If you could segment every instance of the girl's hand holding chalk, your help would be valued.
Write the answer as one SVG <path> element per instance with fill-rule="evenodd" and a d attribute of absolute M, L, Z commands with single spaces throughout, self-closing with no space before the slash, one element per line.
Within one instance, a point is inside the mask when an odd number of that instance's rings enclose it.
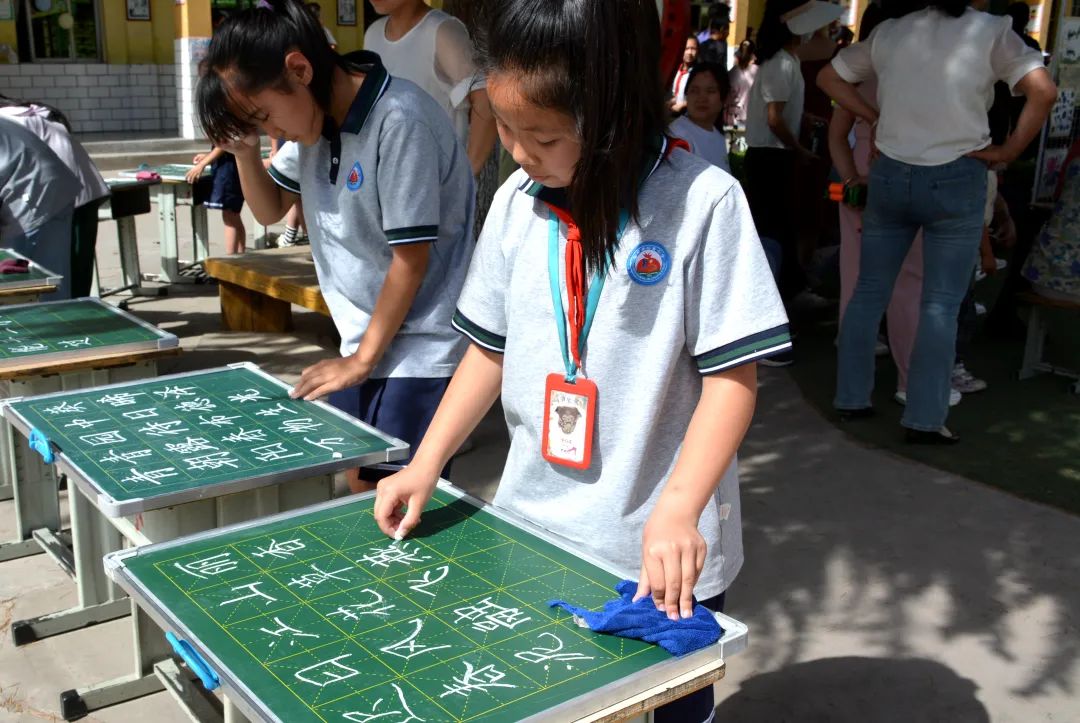
<path fill-rule="evenodd" d="M 419 523 L 422 510 L 434 492 L 438 478 L 438 471 L 429 471 L 415 461 L 400 472 L 380 481 L 377 490 L 374 511 L 375 520 L 382 531 L 388 536 L 398 540 L 404 539 Z"/>

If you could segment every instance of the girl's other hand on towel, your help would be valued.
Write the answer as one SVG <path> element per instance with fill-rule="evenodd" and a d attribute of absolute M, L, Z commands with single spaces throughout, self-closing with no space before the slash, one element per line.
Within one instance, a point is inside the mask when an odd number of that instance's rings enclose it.
<path fill-rule="evenodd" d="M 670 510 L 658 505 L 646 523 L 642 544 L 642 564 L 637 591 L 634 596 L 634 602 L 651 594 L 657 609 L 666 612 L 670 620 L 693 616 L 693 591 L 704 564 L 707 546 L 697 527 L 696 515 L 679 510 Z"/>

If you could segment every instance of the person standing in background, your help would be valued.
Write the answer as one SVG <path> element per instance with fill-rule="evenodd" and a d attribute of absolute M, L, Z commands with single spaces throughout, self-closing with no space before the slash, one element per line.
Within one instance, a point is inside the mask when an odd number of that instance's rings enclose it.
<path fill-rule="evenodd" d="M 672 84 L 672 97 L 670 101 L 670 108 L 673 114 L 681 114 L 687 108 L 686 95 L 686 89 L 691 71 L 696 61 L 698 53 L 699 43 L 696 36 L 692 34 L 687 37 L 683 57 Z"/>
<path fill-rule="evenodd" d="M 328 28 L 322 23 L 321 14 L 321 5 L 316 2 L 309 2 L 306 6 L 307 8 L 319 22 L 326 37 L 326 39 L 332 50 L 337 50 L 337 43 L 335 38 Z"/>
<path fill-rule="evenodd" d="M 377 53 L 390 74 L 410 80 L 431 95 L 447 113 L 459 139 L 465 145 L 474 176 L 478 176 L 493 150 L 497 134 L 483 79 L 478 76 L 473 60 L 473 46 L 467 30 L 461 22 L 447 13 L 430 8 L 421 0 L 373 0 L 372 5 L 381 16 L 366 30 L 364 48 Z"/>
<path fill-rule="evenodd" d="M 736 61 L 729 72 L 729 79 L 730 91 L 724 114 L 724 126 L 745 127 L 748 100 L 758 72 L 759 67 L 756 63 L 756 44 L 751 40 L 747 39 L 741 43 L 735 57 Z"/>

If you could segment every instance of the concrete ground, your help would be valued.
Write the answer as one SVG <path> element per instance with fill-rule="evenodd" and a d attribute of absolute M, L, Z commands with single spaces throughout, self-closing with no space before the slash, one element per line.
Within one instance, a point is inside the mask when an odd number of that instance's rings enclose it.
<path fill-rule="evenodd" d="M 740 455 L 747 563 L 728 596 L 728 613 L 750 625 L 750 649 L 728 661 L 728 676 L 717 685 L 718 721 L 1017 721 L 1080 721 L 1080 636 L 1076 618 L 1080 605 L 1080 519 L 852 442 L 804 403 L 791 379 L 783 372 L 763 370 L 757 416 Z M 122 620 L 15 649 L 7 632 L 11 621 L 57 610 L 76 602 L 71 581 L 42 555 L 0 565 L 0 721 L 58 720 L 58 692 L 130 672 L 130 622 Z M 223 334 L 219 329 L 215 286 L 175 286 L 165 298 L 133 302 L 131 311 L 181 337 L 185 353 L 162 368 L 167 373 L 251 359 L 284 379 L 294 379 L 305 364 L 333 353 L 328 319 L 298 310 L 295 335 Z M 496 409 L 477 432 L 475 449 L 456 460 L 454 481 L 480 497 L 490 497 L 499 474 L 507 439 Z M 91 721 L 177 723 L 186 720 L 164 693 L 91 714 Z M 115 231 L 103 226 L 98 250 L 104 284 L 117 277 Z M 156 267 L 155 219 L 138 219 L 144 270 Z M 0 540 L 12 536 L 13 515 L 10 502 L 0 503 Z M 1016 474 L 1024 474 L 1023 449 L 1017 449 Z M 220 239 L 220 221 L 212 215 L 212 238 Z"/>

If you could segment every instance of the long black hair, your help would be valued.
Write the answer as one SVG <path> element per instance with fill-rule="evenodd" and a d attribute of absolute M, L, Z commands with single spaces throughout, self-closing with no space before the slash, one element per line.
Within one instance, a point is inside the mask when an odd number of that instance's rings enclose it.
<path fill-rule="evenodd" d="M 535 105 L 565 113 L 575 121 L 582 151 L 567 192 L 571 215 L 580 229 L 587 268 L 597 269 L 614 256 L 621 209 L 626 208 L 637 218 L 639 189 L 643 168 L 666 127 L 663 86 L 660 76 L 660 29 L 655 0 L 504 0 L 493 4 L 477 41 L 481 69 L 488 72 L 515 76 L 528 99 Z"/>
<path fill-rule="evenodd" d="M 708 74 L 712 75 L 716 82 L 721 95 L 722 103 L 726 104 L 730 94 L 731 86 L 729 76 L 727 71 L 722 65 L 715 63 L 701 63 L 694 66 L 691 70 L 687 79 L 686 88 L 689 89 L 695 79 L 702 74 Z"/>
<path fill-rule="evenodd" d="M 249 119 L 237 116 L 231 109 L 231 98 L 234 93 L 250 95 L 268 88 L 288 89 L 284 64 L 286 54 L 299 50 L 312 65 L 313 77 L 308 87 L 316 103 L 325 113 L 329 113 L 333 72 L 336 67 L 346 67 L 344 59 L 331 49 L 321 26 L 299 0 L 262 0 L 258 7 L 230 14 L 215 30 L 202 66 L 195 96 L 196 112 L 201 126 L 209 138 L 220 141 L 245 136 L 256 130 Z"/>

